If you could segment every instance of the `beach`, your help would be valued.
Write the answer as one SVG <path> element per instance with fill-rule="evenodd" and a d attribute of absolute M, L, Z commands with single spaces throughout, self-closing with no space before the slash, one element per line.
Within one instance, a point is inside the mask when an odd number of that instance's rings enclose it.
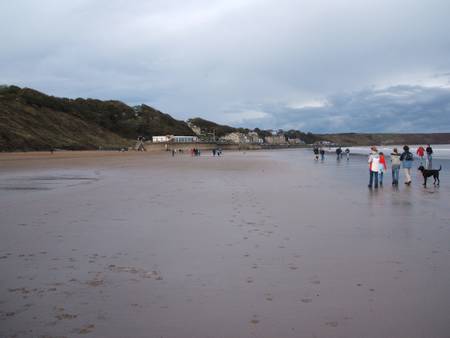
<path fill-rule="evenodd" d="M 328 154 L 324 162 L 314 161 L 311 149 L 227 152 L 222 157 L 213 157 L 209 151 L 196 158 L 186 154 L 119 152 L 74 152 L 22 154 L 0 154 L 0 337 L 378 337 L 450 337 L 450 159 L 435 159 L 434 167 L 442 166 L 440 186 L 423 187 L 421 174 L 413 169 L 413 185 L 405 187 L 401 172 L 399 189 L 392 188 L 390 172 L 386 174 L 384 188 L 369 190 L 367 159 L 362 156 L 351 156 L 350 161 L 337 161 L 333 154 Z"/>

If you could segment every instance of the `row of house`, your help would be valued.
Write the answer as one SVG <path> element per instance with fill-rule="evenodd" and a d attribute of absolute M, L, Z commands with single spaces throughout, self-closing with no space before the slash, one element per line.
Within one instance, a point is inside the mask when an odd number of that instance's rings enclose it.
<path fill-rule="evenodd" d="M 286 136 L 281 134 L 277 135 L 273 135 L 267 136 L 263 139 L 255 132 L 243 133 L 238 132 L 234 132 L 226 135 L 220 138 L 219 142 L 227 143 L 240 144 L 258 144 L 281 145 L 288 145 L 286 144 L 297 145 L 304 144 L 305 142 L 298 138 L 286 138 Z M 152 143 L 194 143 L 199 141 L 199 138 L 196 136 L 186 136 L 166 135 L 161 136 L 152 136 Z"/>
<path fill-rule="evenodd" d="M 226 135 L 220 138 L 219 141 L 240 144 L 261 144 L 265 141 L 261 138 L 259 136 L 256 132 L 250 132 L 246 134 L 244 133 L 237 132 L 233 132 Z"/>
<path fill-rule="evenodd" d="M 266 136 L 263 140 L 256 132 L 249 132 L 248 134 L 236 132 L 225 135 L 219 139 L 223 142 L 242 144 L 259 144 L 282 145 L 288 145 L 286 144 L 296 145 L 305 144 L 305 142 L 298 138 L 288 138 L 282 134 Z"/>

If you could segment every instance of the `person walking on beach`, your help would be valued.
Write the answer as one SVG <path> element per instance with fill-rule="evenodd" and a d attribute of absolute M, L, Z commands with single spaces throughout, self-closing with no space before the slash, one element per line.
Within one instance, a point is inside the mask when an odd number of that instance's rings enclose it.
<path fill-rule="evenodd" d="M 405 176 L 405 184 L 410 186 L 411 182 L 411 170 L 414 158 L 412 153 L 409 150 L 409 146 L 405 145 L 403 148 L 404 152 L 402 153 L 400 157 L 400 161 L 402 162 L 402 166 L 404 170 Z"/>
<path fill-rule="evenodd" d="M 425 150 L 422 146 L 419 146 L 416 152 L 416 153 L 420 160 L 420 163 L 423 164 L 423 161 Z"/>
<path fill-rule="evenodd" d="M 338 147 L 336 150 L 337 160 L 340 160 L 342 156 L 342 151 L 341 147 Z"/>
<path fill-rule="evenodd" d="M 370 154 L 368 159 L 370 176 L 369 177 L 369 183 L 368 187 L 371 188 L 374 186 L 374 188 L 378 188 L 378 176 L 380 163 L 379 162 L 379 155 L 375 146 L 371 147 L 371 154 Z"/>
<path fill-rule="evenodd" d="M 324 161 L 325 157 L 324 158 L 325 154 L 325 150 L 322 148 L 320 148 L 320 151 L 321 161 Z"/>
<path fill-rule="evenodd" d="M 318 147 L 314 147 L 313 150 L 314 155 L 314 159 L 317 160 L 319 159 L 319 151 Z"/>
<path fill-rule="evenodd" d="M 397 186 L 398 186 L 399 178 L 399 174 L 401 162 L 400 159 L 400 155 L 398 152 L 397 148 L 393 148 L 393 151 L 390 156 L 391 156 L 391 160 L 392 180 L 392 185 Z"/>
<path fill-rule="evenodd" d="M 387 169 L 386 161 L 385 160 L 384 154 L 383 152 L 379 152 L 379 184 L 381 188 L 383 185 L 383 179 L 384 173 Z"/>
<path fill-rule="evenodd" d="M 348 148 L 345 149 L 346 157 L 347 161 L 349 161 L 350 153 L 350 149 Z"/>
<path fill-rule="evenodd" d="M 432 169 L 432 157 L 433 151 L 430 145 L 431 144 L 427 144 L 426 153 L 426 168 L 428 169 Z"/>

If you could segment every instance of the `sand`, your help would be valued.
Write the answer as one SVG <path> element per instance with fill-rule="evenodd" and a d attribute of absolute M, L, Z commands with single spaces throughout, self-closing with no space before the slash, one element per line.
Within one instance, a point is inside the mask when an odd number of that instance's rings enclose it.
<path fill-rule="evenodd" d="M 173 158 L 168 154 L 94 152 L 43 154 L 0 154 L 0 337 L 396 337 L 450 337 L 450 197 L 449 162 L 442 161 L 441 187 L 422 188 L 415 172 L 413 186 L 391 189 L 389 174 L 385 179 L 385 187 L 376 191 L 367 189 L 367 166 L 363 156 L 337 162 L 332 155 L 323 163 L 313 161 L 310 150 L 281 150 L 277 151 L 227 152 L 222 158 L 179 156 Z"/>

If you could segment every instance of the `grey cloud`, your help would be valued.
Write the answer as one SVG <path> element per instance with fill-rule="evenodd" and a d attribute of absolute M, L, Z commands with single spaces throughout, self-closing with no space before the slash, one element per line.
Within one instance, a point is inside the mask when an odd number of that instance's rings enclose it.
<path fill-rule="evenodd" d="M 426 2 L 419 0 L 376 1 L 286 0 L 191 0 L 187 1 L 161 0 L 146 1 L 102 0 L 97 1 L 75 0 L 69 2 L 20 0 L 0 2 L 0 39 L 2 46 L 0 57 L 0 82 L 32 87 L 58 96 L 110 98 L 119 99 L 131 104 L 146 103 L 182 119 L 198 116 L 226 123 L 245 120 L 246 112 L 257 112 L 268 108 L 275 117 L 273 123 L 289 123 L 297 113 L 284 108 L 297 101 L 332 100 L 335 106 L 345 106 L 339 100 L 361 100 L 358 96 L 335 94 L 345 92 L 361 96 L 362 89 L 372 86 L 393 87 L 400 84 L 408 86 L 428 86 L 427 81 L 450 71 L 450 3 L 446 0 L 433 0 Z M 315 121 L 315 109 L 302 111 L 302 122 L 297 121 L 302 128 L 312 130 L 320 127 L 308 123 Z M 352 110 L 352 121 L 368 118 L 357 110 Z M 347 118 L 339 113 L 333 117 L 336 126 Z M 394 106 L 383 109 L 396 110 L 398 102 L 386 98 Z M 420 98 L 409 95 L 408 99 L 418 103 Z M 240 112 L 244 112 L 240 118 L 235 118 Z M 276 124 L 273 129 L 285 126 Z"/>
<path fill-rule="evenodd" d="M 278 105 L 268 106 L 262 109 L 268 113 L 265 118 L 243 121 L 246 125 L 256 124 L 262 127 L 268 127 L 272 125 L 277 125 L 287 129 L 292 127 L 315 132 L 418 132 L 422 131 L 431 132 L 442 132 L 450 130 L 450 88 L 411 86 L 404 85 L 380 89 L 366 89 L 361 91 L 334 95 L 327 98 L 327 106 L 295 109 L 291 108 L 282 108 Z"/>

